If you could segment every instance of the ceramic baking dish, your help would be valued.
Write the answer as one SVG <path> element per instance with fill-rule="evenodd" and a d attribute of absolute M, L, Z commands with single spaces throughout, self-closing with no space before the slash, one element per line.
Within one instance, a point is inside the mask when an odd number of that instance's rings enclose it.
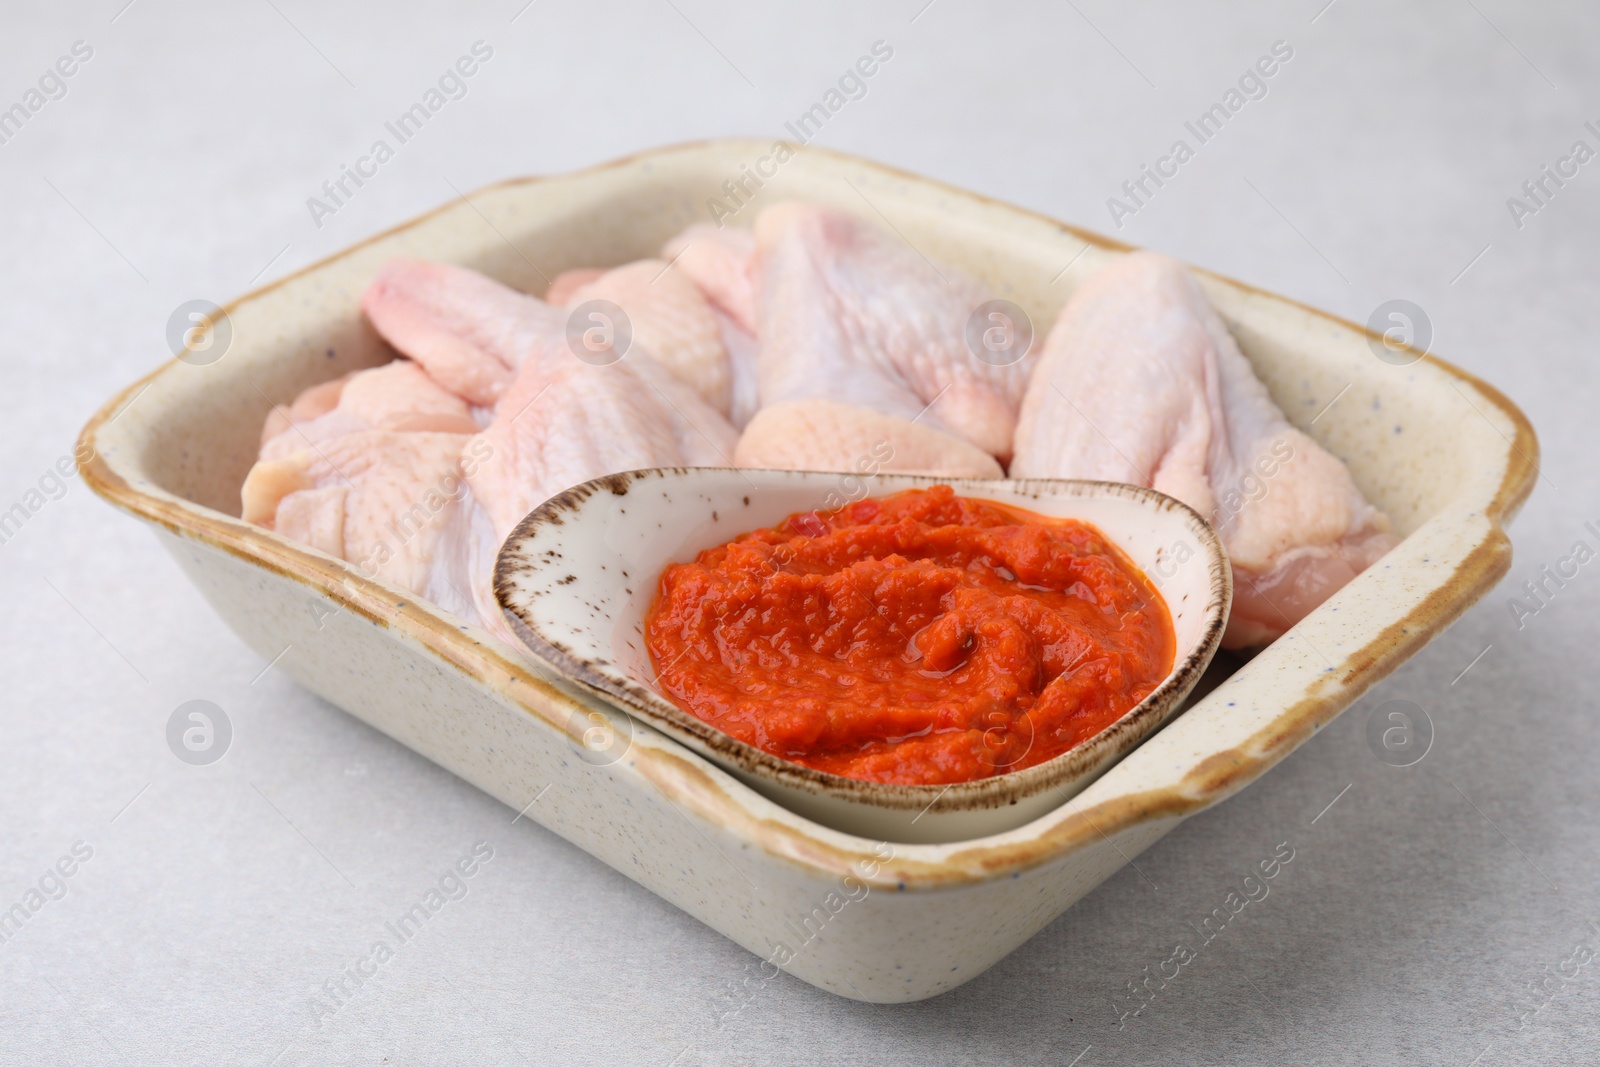
<path fill-rule="evenodd" d="M 1404 541 L 1386 558 L 1235 672 L 1065 805 L 1005 834 L 949 844 L 888 844 L 829 830 L 774 804 L 674 740 L 557 681 L 528 656 L 397 589 L 363 578 L 353 567 L 239 520 L 239 491 L 268 409 L 310 385 L 393 357 L 358 314 L 357 296 L 385 260 L 405 254 L 465 264 L 535 294 L 560 270 L 649 256 L 717 199 L 729 225 L 747 225 L 762 205 L 791 196 L 833 205 L 891 226 L 925 255 L 977 274 L 1046 329 L 1072 290 L 1126 247 L 1007 205 L 852 157 L 806 147 L 779 165 L 769 142 L 732 140 L 655 150 L 569 176 L 504 182 L 457 201 L 229 304 L 232 345 L 213 363 L 171 362 L 115 397 L 85 426 L 79 448 L 87 484 L 115 505 L 150 523 L 181 566 L 242 640 L 309 689 L 540 822 L 777 966 L 841 996 L 884 1002 L 924 999 L 980 974 L 1186 817 L 1219 802 L 1260 776 L 1453 621 L 1508 571 L 1512 552 L 1504 527 L 1533 486 L 1538 445 L 1526 417 L 1495 389 L 1431 356 L 1402 367 L 1376 357 L 1366 330 L 1277 296 L 1204 272 L 1200 282 L 1288 417 L 1348 463 L 1362 491 L 1389 513 Z M 758 171 L 765 183 L 751 203 L 730 202 L 725 189 Z"/>

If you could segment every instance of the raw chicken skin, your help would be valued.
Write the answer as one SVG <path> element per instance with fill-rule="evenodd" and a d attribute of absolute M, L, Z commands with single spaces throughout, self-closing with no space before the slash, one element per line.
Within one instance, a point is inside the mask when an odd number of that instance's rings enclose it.
<path fill-rule="evenodd" d="M 603 269 L 593 268 L 580 268 L 561 272 L 551 282 L 543 299 L 547 303 L 553 306 L 563 307 L 569 304 L 571 295 L 583 286 L 587 285 L 601 277 L 606 273 Z"/>
<path fill-rule="evenodd" d="M 955 276 L 948 282 L 911 251 L 851 216 L 805 205 L 781 204 L 763 214 L 756 232 L 694 224 L 664 245 L 662 256 L 700 288 L 721 320 L 732 379 L 731 422 L 745 431 L 736 458 L 739 465 L 855 472 L 862 461 L 886 449 L 898 458 L 875 468 L 963 476 L 999 477 L 1000 466 L 930 410 L 930 398 L 945 406 L 944 384 L 928 389 L 942 362 L 953 370 L 941 377 L 964 387 L 966 376 L 956 371 L 971 359 L 964 346 L 965 319 L 984 298 L 975 282 Z M 906 321 L 911 352 L 892 324 L 880 331 L 854 329 L 874 314 L 859 308 L 876 299 L 894 313 L 898 303 L 913 309 Z M 1026 367 L 996 375 L 1005 382 L 1005 427 L 1010 426 L 1026 380 Z M 921 352 L 925 321 L 944 322 L 946 336 L 931 354 Z M 1002 455 L 1009 453 L 1009 429 L 1004 427 L 987 438 Z M 863 285 L 856 281 L 874 272 L 873 256 L 892 274 Z M 764 345 L 755 336 L 758 326 L 771 341 Z M 891 272 L 898 271 L 911 282 L 900 285 Z M 829 285 L 836 280 L 844 291 L 835 295 Z M 956 422 L 973 423 L 958 412 Z"/>
<path fill-rule="evenodd" d="M 423 353 L 470 354 L 471 366 L 511 368 L 483 437 L 497 457 L 468 478 L 503 536 L 533 507 L 566 488 L 601 475 L 639 467 L 685 465 L 730 465 L 737 434 L 724 417 L 636 341 L 617 362 L 598 366 L 580 360 L 568 345 L 567 313 L 466 269 L 402 259 L 386 266 L 363 300 L 383 318 L 378 328 L 396 348 L 431 368 Z"/>
<path fill-rule="evenodd" d="M 1090 280 L 1070 301 L 1050 334 L 1022 405 L 1011 476 L 1081 478 L 1133 482 L 1163 491 L 1194 507 L 1216 527 L 1233 562 L 1236 592 L 1224 644 L 1236 648 L 1262 644 L 1278 637 L 1395 544 L 1386 516 L 1365 500 L 1342 463 L 1285 419 L 1186 267 L 1171 258 L 1143 252 L 1126 255 Z"/>
<path fill-rule="evenodd" d="M 763 408 L 797 401 L 830 400 L 897 417 L 961 439 L 994 456 L 1009 456 L 1016 415 L 1032 361 L 1025 359 L 1004 367 L 980 361 L 966 345 L 967 320 L 989 296 L 981 284 L 950 268 L 939 269 L 892 236 L 845 212 L 793 202 L 770 207 L 755 220 L 755 235 L 759 258 L 760 401 Z M 813 454 L 827 442 L 806 444 Z M 847 467 L 855 457 L 838 455 Z"/>
<path fill-rule="evenodd" d="M 242 491 L 244 517 L 360 566 L 363 572 L 420 594 L 516 643 L 493 598 L 491 573 L 503 540 L 529 510 L 568 487 L 616 471 L 655 466 L 730 465 L 738 434 L 720 413 L 637 344 L 616 363 L 597 367 L 579 359 L 567 345 L 566 313 L 465 269 L 402 259 L 386 266 L 363 299 L 384 337 L 418 363 L 404 359 L 309 390 L 280 417 L 299 419 L 267 442 Z M 473 406 L 492 396 L 498 400 L 491 414 Z M 709 330 L 717 326 L 695 291 Z M 479 433 L 478 413 L 490 421 Z M 453 383 L 454 394 L 434 380 Z M 463 432 L 437 432 L 444 425 Z"/>
<path fill-rule="evenodd" d="M 447 591 L 438 589 L 438 543 L 448 526 L 462 520 L 466 486 L 460 471 L 461 456 L 472 437 L 458 433 L 361 430 L 293 453 L 283 458 L 257 462 L 242 487 L 243 517 L 329 554 L 356 563 L 364 573 L 409 590 L 451 601 Z"/>
<path fill-rule="evenodd" d="M 693 282 L 660 260 L 644 259 L 610 270 L 571 291 L 562 302 L 569 309 L 591 300 L 607 300 L 621 307 L 632 325 L 632 342 L 641 346 L 653 358 L 692 387 L 704 401 L 725 416 L 729 415 L 732 385 L 728 353 L 718 318 L 702 292 Z"/>
<path fill-rule="evenodd" d="M 609 473 L 660 466 L 727 466 L 738 434 L 688 387 L 660 368 L 630 356 L 617 364 L 598 368 L 573 360 L 546 377 L 525 370 L 507 393 L 492 425 L 469 444 L 469 452 L 487 457 L 467 475 L 477 506 L 459 543 L 463 556 L 464 582 L 474 598 L 477 616 L 502 637 L 512 638 L 493 595 L 493 567 L 500 546 L 529 511 L 566 489 Z"/>
<path fill-rule="evenodd" d="M 264 421 L 260 442 L 264 445 L 270 440 L 296 425 L 302 425 L 333 410 L 336 406 L 345 384 L 356 372 L 351 372 L 338 378 L 307 388 L 289 405 L 275 405 Z"/>
<path fill-rule="evenodd" d="M 860 474 L 868 463 L 873 471 L 932 474 L 945 477 L 1000 478 L 1004 473 L 993 456 L 958 438 L 897 417 L 830 400 L 816 399 L 773 405 L 759 411 L 738 442 L 733 458 L 740 467 L 836 471 Z"/>
<path fill-rule="evenodd" d="M 466 402 L 438 385 L 414 363 L 403 358 L 377 368 L 355 372 L 331 383 L 310 388 L 291 407 L 275 407 L 263 431 L 282 428 L 262 443 L 260 459 L 282 459 L 293 453 L 360 430 L 429 431 L 473 434 L 480 428 Z M 333 407 L 317 412 L 330 397 L 334 399 Z"/>
<path fill-rule="evenodd" d="M 436 382 L 473 405 L 492 406 L 509 386 L 517 369 L 532 355 L 565 348 L 566 313 L 467 268 L 414 259 L 396 259 L 385 265 L 361 297 L 362 308 L 379 333 L 395 347 L 418 362 Z"/>
<path fill-rule="evenodd" d="M 758 312 L 757 251 L 755 239 L 749 231 L 736 228 L 720 228 L 708 223 L 696 223 L 666 243 L 661 252 L 662 259 L 671 263 L 697 286 L 713 304 L 725 313 L 747 334 L 754 336 L 757 330 Z"/>
<path fill-rule="evenodd" d="M 738 322 L 719 307 L 713 305 L 712 310 L 717 322 L 723 345 L 728 355 L 730 379 L 729 420 L 736 428 L 743 429 L 760 409 L 759 386 L 759 343 L 755 336 L 744 329 Z"/>
<path fill-rule="evenodd" d="M 729 359 L 730 389 L 728 416 L 735 427 L 743 429 L 760 408 L 758 359 L 759 345 L 755 335 L 758 314 L 757 251 L 754 237 L 749 231 L 735 228 L 720 229 L 708 223 L 696 223 L 666 243 L 660 255 L 673 270 L 691 281 L 710 303 Z"/>
<path fill-rule="evenodd" d="M 548 373 L 530 363 L 505 395 L 490 426 L 479 437 L 494 453 L 468 479 L 502 540 L 531 509 L 565 489 L 608 473 L 658 466 L 730 466 L 738 435 L 722 416 L 703 402 L 693 390 L 642 355 L 631 355 L 616 364 L 596 368 L 573 358 Z"/>

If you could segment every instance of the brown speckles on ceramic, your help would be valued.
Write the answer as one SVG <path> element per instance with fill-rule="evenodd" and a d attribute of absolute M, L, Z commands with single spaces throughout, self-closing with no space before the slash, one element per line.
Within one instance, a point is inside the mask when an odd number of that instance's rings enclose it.
<path fill-rule="evenodd" d="M 576 758 L 572 747 L 589 715 L 620 716 L 530 657 L 334 559 L 237 519 L 238 487 L 255 456 L 266 411 L 309 386 L 393 357 L 357 312 L 359 292 L 390 257 L 417 255 L 468 265 L 535 294 L 559 271 L 652 256 L 742 164 L 771 146 L 737 139 L 657 150 L 568 176 L 507 182 L 447 205 L 227 305 L 235 336 L 226 357 L 204 368 L 171 361 L 111 399 L 83 430 L 80 468 L 94 492 L 157 528 L 161 541 L 229 625 L 266 660 L 293 644 L 278 666 L 309 688 L 520 811 L 547 785 L 551 788 L 527 814 L 764 958 L 848 876 L 871 890 L 832 919 L 826 936 L 796 949 L 785 970 L 842 996 L 901 1002 L 931 996 L 977 976 L 1187 816 L 1216 804 L 1260 776 L 1453 621 L 1508 571 L 1512 550 L 1504 530 L 1535 482 L 1539 443 L 1523 414 L 1494 388 L 1430 355 L 1402 369 L 1373 358 L 1368 330 L 1203 270 L 1200 282 L 1288 417 L 1346 461 L 1362 490 L 1394 519 L 1403 544 L 1061 807 L 1005 834 L 951 844 L 895 845 L 886 859 L 878 842 L 829 829 L 772 802 L 684 745 L 640 724 L 625 757 L 601 767 Z M 864 195 L 927 255 L 982 277 L 1042 323 L 1051 322 L 1074 288 L 1127 246 L 1027 211 L 855 158 L 808 146 L 757 194 L 756 206 L 796 197 L 862 213 Z M 649 580 L 630 566 L 632 589 Z"/>
<path fill-rule="evenodd" d="M 495 593 L 517 635 L 568 680 L 623 707 L 734 773 L 773 798 L 839 830 L 899 842 L 957 841 L 1014 829 L 1065 802 L 1170 717 L 1197 683 L 1217 649 L 1231 600 L 1231 571 L 1219 539 L 1195 512 L 1164 494 L 1125 484 L 1055 480 L 971 480 L 883 474 L 866 481 L 874 496 L 946 483 L 959 493 L 1021 506 L 1052 517 L 1089 520 L 1157 583 L 1172 615 L 1178 643 L 1173 671 L 1151 696 L 1095 737 L 1045 764 L 976 781 L 940 786 L 911 786 L 859 781 L 804 767 L 741 742 L 676 707 L 659 692 L 643 637 L 643 620 L 655 593 L 653 580 L 637 594 L 622 573 L 629 566 L 654 578 L 671 562 L 682 562 L 730 538 L 820 506 L 840 482 L 838 473 L 682 468 L 617 474 L 571 489 L 529 513 L 503 545 L 495 574 Z M 631 489 L 630 507 L 611 502 Z M 723 510 L 739 517 L 723 522 Z"/>

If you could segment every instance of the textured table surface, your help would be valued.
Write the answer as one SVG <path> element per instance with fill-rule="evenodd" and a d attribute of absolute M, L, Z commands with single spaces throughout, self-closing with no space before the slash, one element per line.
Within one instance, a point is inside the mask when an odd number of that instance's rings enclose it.
<path fill-rule="evenodd" d="M 1600 166 L 1573 145 L 1600 151 L 1600 12 L 1592 4 L 1459 0 L 1417 3 L 1039 4 L 999 12 L 967 0 L 812 5 L 782 14 L 708 0 L 320 5 L 301 0 L 96 0 L 0 14 L 0 109 L 21 102 L 61 57 L 92 50 L 0 147 L 0 396 L 0 507 L 40 505 L 0 548 L 0 908 L 49 894 L 0 952 L 0 1063 L 51 1063 L 1076 1064 L 1593 1063 L 1600 1054 L 1600 731 L 1595 716 L 1600 561 L 1585 564 L 1530 615 L 1509 599 L 1581 541 L 1600 549 L 1594 339 L 1600 327 Z M 168 315 L 189 298 L 226 299 L 471 188 L 507 176 L 568 170 L 653 145 L 726 134 L 778 135 L 880 39 L 894 54 L 818 140 L 1169 252 L 1359 321 L 1397 297 L 1425 308 L 1437 351 L 1503 388 L 1533 419 L 1545 452 L 1540 483 L 1513 530 L 1517 557 L 1506 583 L 1412 661 L 1248 791 L 1179 828 L 984 976 L 937 1000 L 890 1008 L 842 1001 L 782 976 L 722 1024 L 717 1009 L 753 958 L 596 860 L 295 686 L 226 631 L 147 531 L 51 471 L 94 406 L 162 358 Z M 366 948 L 373 928 L 481 840 L 494 855 L 452 905 L 333 1018 L 318 1024 L 311 998 Z M 1224 897 L 1240 874 L 1286 840 L 1295 862 L 1200 960 L 1119 1031 L 1111 998 Z M 305 202 L 479 39 L 494 53 L 455 100 L 334 215 L 314 220 Z M 1281 40 L 1293 55 L 1154 195 L 1114 216 L 1107 203 Z M 191 698 L 225 707 L 235 730 L 226 758 L 206 768 L 179 763 L 164 739 L 169 714 Z M 1427 710 L 1436 738 L 1421 763 L 1398 769 L 1378 760 L 1364 738 L 1370 711 L 1398 698 Z M 1570 175 L 1527 196 L 1546 165 Z"/>

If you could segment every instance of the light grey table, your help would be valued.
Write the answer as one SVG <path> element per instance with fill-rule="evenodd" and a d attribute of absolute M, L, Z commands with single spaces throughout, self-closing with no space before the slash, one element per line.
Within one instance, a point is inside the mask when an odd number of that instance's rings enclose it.
<path fill-rule="evenodd" d="M 1562 164 L 1577 140 L 1600 150 L 1599 11 L 1593 5 L 1474 0 L 1123 5 L 1101 0 L 996 11 L 968 0 L 813 5 L 783 13 L 707 0 L 322 5 L 303 0 L 96 0 L 0 14 L 0 108 L 19 103 L 61 56 L 93 49 L 0 147 L 1 505 L 41 504 L 0 546 L 0 910 L 41 887 L 43 903 L 0 948 L 0 1062 L 17 1063 L 1055 1064 L 1502 1064 L 1600 1061 L 1599 733 L 1595 712 L 1600 562 L 1587 563 L 1532 615 L 1514 616 L 1509 599 L 1582 540 L 1600 549 L 1594 339 L 1600 329 L 1600 162 Z M 1505 389 L 1531 415 L 1545 448 L 1541 482 L 1514 529 L 1517 562 L 1497 593 L 1262 781 L 1174 832 L 986 975 L 936 1001 L 889 1008 L 842 1001 L 783 976 L 720 1026 L 722 999 L 755 963 L 743 951 L 563 841 L 292 685 L 228 633 L 145 531 L 51 471 L 94 406 L 162 358 L 167 317 L 185 299 L 225 299 L 471 188 L 510 175 L 568 170 L 656 144 L 733 133 L 777 136 L 880 39 L 894 55 L 818 139 L 1172 253 L 1362 322 L 1385 300 L 1406 298 L 1425 308 L 1436 350 Z M 1283 840 L 1297 849 L 1294 865 L 1143 1013 L 1118 1030 L 1110 1000 L 1221 899 L 1238 876 Z M 367 949 L 375 931 L 480 840 L 494 852 L 469 889 L 330 1019 L 318 1021 L 312 999 Z M 448 106 L 334 214 L 314 219 L 306 202 L 479 39 L 494 53 Z M 1364 737 L 1371 709 L 1395 698 L 1426 708 L 1436 736 L 1422 763 L 1398 769 L 1376 759 Z M 196 768 L 175 760 L 164 733 L 174 707 L 199 697 L 226 708 L 235 734 L 221 762 Z M 1204 145 L 1184 131 L 1280 40 L 1294 53 Z M 1107 202 L 1183 137 L 1196 151 L 1164 186 L 1115 213 Z M 1546 164 L 1576 174 L 1528 199 Z"/>

